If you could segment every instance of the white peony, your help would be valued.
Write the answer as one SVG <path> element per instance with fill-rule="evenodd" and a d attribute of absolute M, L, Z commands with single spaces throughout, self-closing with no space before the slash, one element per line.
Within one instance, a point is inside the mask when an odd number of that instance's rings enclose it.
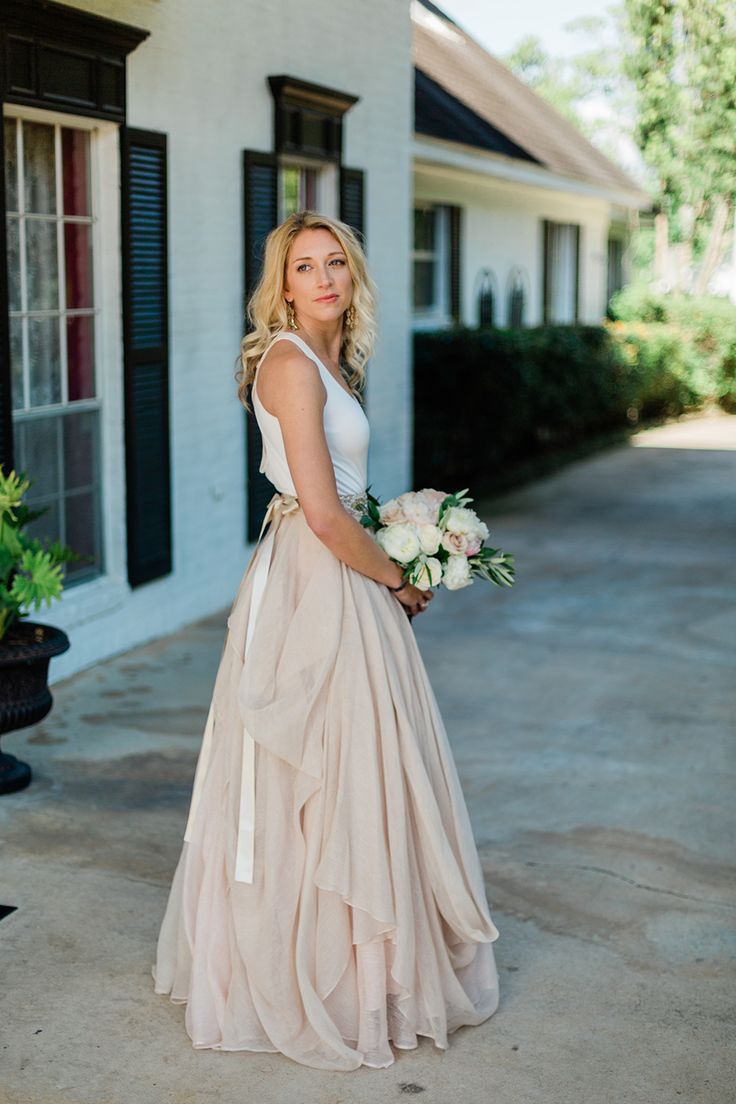
<path fill-rule="evenodd" d="M 416 558 L 420 552 L 420 541 L 414 526 L 406 523 L 395 523 L 378 530 L 376 534 L 376 540 L 389 557 L 402 564 L 407 564 Z"/>
<path fill-rule="evenodd" d="M 475 532 L 480 524 L 477 516 L 473 510 L 463 507 L 450 507 L 445 513 L 442 520 L 443 528 L 449 532 L 458 533 L 469 536 Z"/>
<path fill-rule="evenodd" d="M 417 566 L 415 574 L 412 578 L 414 585 L 421 590 L 426 590 L 440 582 L 442 575 L 442 566 L 440 561 L 434 557 L 426 557 L 428 558 Z"/>
<path fill-rule="evenodd" d="M 420 543 L 422 552 L 428 555 L 433 556 L 439 549 L 442 538 L 442 532 L 436 525 L 424 523 L 416 525 L 416 530 Z"/>
<path fill-rule="evenodd" d="M 470 568 L 466 555 L 450 555 L 444 566 L 444 573 L 442 578 L 442 582 L 448 590 L 453 590 L 459 589 L 471 584 L 473 581 Z"/>
<path fill-rule="evenodd" d="M 437 504 L 420 492 L 406 492 L 398 496 L 397 500 L 406 521 L 416 524 L 433 524 L 437 522 L 439 509 Z"/>

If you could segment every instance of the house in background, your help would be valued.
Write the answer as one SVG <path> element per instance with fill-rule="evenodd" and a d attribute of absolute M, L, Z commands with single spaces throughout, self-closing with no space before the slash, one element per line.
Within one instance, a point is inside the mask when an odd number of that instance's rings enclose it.
<path fill-rule="evenodd" d="M 62 601 L 33 615 L 68 631 L 73 647 L 53 662 L 52 682 L 230 605 L 251 555 L 272 486 L 258 470 L 262 445 L 255 418 L 238 403 L 235 380 L 247 298 L 258 276 L 265 236 L 290 212 L 307 206 L 340 217 L 360 232 L 379 292 L 379 341 L 368 372 L 366 408 L 371 424 L 369 483 L 384 498 L 412 486 L 412 327 L 451 323 L 599 320 L 618 273 L 626 219 L 642 198 L 631 181 L 429 2 L 390 0 L 264 4 L 257 0 L 74 0 L 4 0 L 0 10 L 0 139 L 5 153 L 0 193 L 0 463 L 33 479 L 28 505 L 49 508 L 34 524 L 35 533 L 64 541 L 88 558 L 68 568 Z"/>
<path fill-rule="evenodd" d="M 650 198 L 642 188 L 502 63 L 487 52 L 430 0 L 412 0 L 411 9 L 415 96 L 415 121 L 412 147 L 414 212 L 413 270 L 413 328 L 432 328 L 452 324 L 509 326 L 602 321 L 612 293 L 626 282 L 625 253 L 630 221 L 639 209 L 650 207 Z"/>

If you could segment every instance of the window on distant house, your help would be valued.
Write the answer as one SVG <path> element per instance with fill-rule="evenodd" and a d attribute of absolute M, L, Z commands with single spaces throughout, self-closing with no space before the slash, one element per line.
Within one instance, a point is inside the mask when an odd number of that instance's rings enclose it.
<path fill-rule="evenodd" d="M 579 255 L 580 251 L 580 225 L 571 223 L 559 223 L 543 219 L 543 322 L 548 323 L 572 323 L 578 320 Z"/>
<path fill-rule="evenodd" d="M 90 560 L 66 565 L 66 585 L 98 575 L 102 570 L 100 438 L 101 406 L 96 377 L 95 339 L 96 335 L 94 222 L 89 130 L 6 115 L 4 163 L 6 193 L 12 396 L 16 468 L 32 480 L 26 501 L 32 509 L 49 508 L 29 526 L 30 535 L 62 541 Z"/>
<path fill-rule="evenodd" d="M 433 204 L 422 204 L 414 206 L 413 272 L 413 304 L 415 321 L 431 325 L 444 324 L 450 319 L 449 286 L 449 258 L 448 209 L 445 205 Z"/>

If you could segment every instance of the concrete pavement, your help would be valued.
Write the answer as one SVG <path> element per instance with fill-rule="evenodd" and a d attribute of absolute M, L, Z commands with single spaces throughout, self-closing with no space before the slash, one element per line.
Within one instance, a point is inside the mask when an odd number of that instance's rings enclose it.
<path fill-rule="evenodd" d="M 225 612 L 56 684 L 54 710 L 43 723 L 3 739 L 6 749 L 31 762 L 36 776 L 29 790 L 0 798 L 0 904 L 17 906 L 0 924 L 0 1100 L 5 1104 L 162 1104 L 381 1103 L 419 1094 L 426 1104 L 726 1104 L 734 1099 L 736 971 L 734 848 L 736 733 L 736 417 L 712 415 L 661 426 L 491 503 L 482 510 L 494 542 L 517 553 L 517 587 L 504 592 L 483 584 L 438 596 L 414 624 L 455 752 L 484 867 L 492 914 L 501 934 L 495 946 L 501 982 L 501 1007 L 487 1023 L 451 1034 L 449 1051 L 439 1052 L 427 1038 L 388 1069 L 322 1074 L 277 1055 L 194 1051 L 183 1029 L 183 1009 L 154 994 L 149 971 L 156 937 L 185 822 L 194 766 L 224 635 Z"/>

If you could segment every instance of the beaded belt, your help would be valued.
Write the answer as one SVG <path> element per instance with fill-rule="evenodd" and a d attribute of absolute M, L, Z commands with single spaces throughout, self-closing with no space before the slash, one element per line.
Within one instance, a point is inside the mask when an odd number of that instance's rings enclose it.
<path fill-rule="evenodd" d="M 264 591 L 269 569 L 275 531 L 281 518 L 300 508 L 298 498 L 286 492 L 276 492 L 269 502 L 257 541 L 259 556 L 254 570 L 253 587 L 246 631 L 243 671 L 241 675 L 241 684 L 247 677 L 247 660 L 258 611 Z M 239 816 L 234 881 L 252 883 L 254 870 L 255 796 L 255 742 L 243 725 L 243 742 Z M 214 697 L 208 715 L 196 769 L 188 819 L 184 835 L 184 841 L 191 841 L 196 816 L 207 771 L 210 764 L 214 729 Z M 367 507 L 367 492 L 338 494 L 343 505 L 358 521 Z M 262 545 L 261 540 L 265 528 L 270 521 L 274 521 Z"/>

